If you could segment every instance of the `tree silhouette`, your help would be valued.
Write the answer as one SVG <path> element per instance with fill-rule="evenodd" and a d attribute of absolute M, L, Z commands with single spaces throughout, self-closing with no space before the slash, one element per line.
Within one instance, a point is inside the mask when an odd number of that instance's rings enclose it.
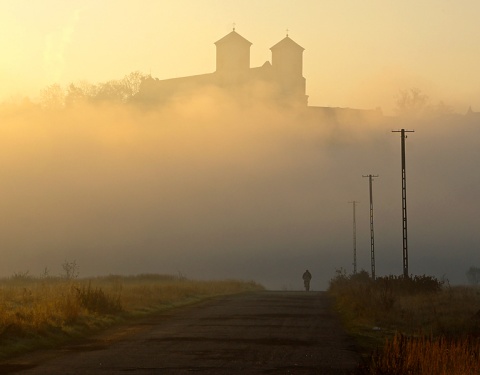
<path fill-rule="evenodd" d="M 468 283 L 472 285 L 476 285 L 480 284 L 480 268 L 471 266 L 469 269 L 466 273 Z"/>
<path fill-rule="evenodd" d="M 98 102 L 107 101 L 121 103 L 127 103 L 131 101 L 134 96 L 138 93 L 141 83 L 147 76 L 137 71 L 127 74 L 122 80 L 113 80 L 97 85 L 96 95 L 91 99 Z"/>
<path fill-rule="evenodd" d="M 84 81 L 74 84 L 72 83 L 68 86 L 65 101 L 66 106 L 70 106 L 81 103 L 86 102 L 91 100 L 91 98 L 95 97 L 97 90 L 96 86 Z"/>
<path fill-rule="evenodd" d="M 425 113 L 428 108 L 429 104 L 429 97 L 421 92 L 421 90 L 417 88 L 413 88 L 409 90 L 401 90 L 397 98 L 396 103 L 396 112 L 401 116 L 419 116 Z"/>
<path fill-rule="evenodd" d="M 61 86 L 57 84 L 53 84 L 42 90 L 40 96 L 40 103 L 43 108 L 54 109 L 59 109 L 64 107 L 65 101 L 65 93 Z"/>
<path fill-rule="evenodd" d="M 40 100 L 43 108 L 54 109 L 59 109 L 86 102 L 91 103 L 101 103 L 105 102 L 120 103 L 130 103 L 139 90 L 141 84 L 148 76 L 138 71 L 135 71 L 125 76 L 120 80 L 112 80 L 97 84 L 91 84 L 85 81 L 81 81 L 77 83 L 70 83 L 65 91 L 58 83 L 51 85 L 41 91 Z"/>
<path fill-rule="evenodd" d="M 413 88 L 409 90 L 401 90 L 396 99 L 396 107 L 395 109 L 398 115 L 404 117 L 417 118 L 428 115 L 445 115 L 453 112 L 452 108 L 440 100 L 436 105 L 432 105 L 430 98 L 419 89 L 417 88 Z"/>

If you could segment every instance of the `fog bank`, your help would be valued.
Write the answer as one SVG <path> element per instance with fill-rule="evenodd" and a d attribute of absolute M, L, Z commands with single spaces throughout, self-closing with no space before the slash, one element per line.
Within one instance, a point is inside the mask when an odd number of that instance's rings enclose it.
<path fill-rule="evenodd" d="M 147 109 L 128 105 L 82 104 L 55 111 L 30 106 L 20 109 L 3 108 L 0 117 L 0 238 L 3 257 L 0 267 L 1 277 L 27 271 L 37 276 L 47 267 L 51 274 L 60 274 L 63 261 L 76 260 L 81 276 L 113 274 L 160 273 L 180 273 L 192 279 L 230 278 L 255 280 L 272 289 L 302 289 L 301 275 L 307 267 L 313 275 L 312 289 L 325 289 L 336 268 L 352 269 L 352 200 L 357 200 L 357 245 L 358 269 L 370 270 L 370 250 L 368 180 L 361 175 L 379 174 L 374 183 L 376 274 L 402 274 L 400 135 L 390 131 L 402 127 L 416 129 L 407 139 L 407 172 L 410 266 L 410 273 L 445 276 L 453 283 L 465 283 L 465 271 L 472 265 L 480 266 L 478 223 L 480 176 L 478 172 L 480 123 L 453 115 L 433 120 L 403 123 L 389 118 L 371 124 L 349 117 L 341 123 L 276 105 L 262 97 L 261 104 L 240 105 L 219 91 L 209 90 L 174 99 L 165 105 Z"/>

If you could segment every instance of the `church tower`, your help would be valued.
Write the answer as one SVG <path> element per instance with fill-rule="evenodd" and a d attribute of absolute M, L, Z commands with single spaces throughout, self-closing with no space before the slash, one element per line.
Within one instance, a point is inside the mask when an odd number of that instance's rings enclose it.
<path fill-rule="evenodd" d="M 250 46 L 253 44 L 240 35 L 234 30 L 221 39 L 215 42 L 216 48 L 216 73 L 231 74 L 246 72 L 250 69 Z"/>
<path fill-rule="evenodd" d="M 272 53 L 272 66 L 274 74 L 280 86 L 282 93 L 285 97 L 294 97 L 302 103 L 307 104 L 308 97 L 306 94 L 306 80 L 303 76 L 303 54 L 304 48 L 299 45 L 287 36 L 272 47 L 270 48 Z"/>

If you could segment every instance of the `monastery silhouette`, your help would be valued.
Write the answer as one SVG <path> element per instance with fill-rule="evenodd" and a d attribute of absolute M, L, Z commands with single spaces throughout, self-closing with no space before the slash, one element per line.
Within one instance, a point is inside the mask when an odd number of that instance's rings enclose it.
<path fill-rule="evenodd" d="M 226 91 L 238 99 L 246 102 L 260 89 L 265 89 L 268 93 L 269 97 L 282 106 L 291 106 L 298 109 L 304 109 L 311 113 L 338 120 L 351 116 L 364 118 L 366 120 L 378 119 L 383 117 L 380 110 L 361 110 L 346 108 L 320 107 L 308 106 L 308 96 L 306 92 L 306 80 L 303 76 L 303 54 L 304 48 L 291 39 L 288 35 L 270 48 L 271 52 L 271 62 L 267 61 L 260 67 L 250 67 L 250 48 L 252 43 L 236 32 L 235 29 L 215 43 L 216 49 L 216 72 L 192 76 L 161 80 L 150 77 L 143 81 L 135 99 L 147 105 L 156 105 L 164 102 L 176 95 L 191 92 L 209 87 L 215 87 Z"/>

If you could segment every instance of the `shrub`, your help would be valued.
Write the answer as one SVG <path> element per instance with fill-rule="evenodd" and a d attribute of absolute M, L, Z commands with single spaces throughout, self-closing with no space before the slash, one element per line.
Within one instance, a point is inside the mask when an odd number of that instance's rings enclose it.
<path fill-rule="evenodd" d="M 75 288 L 77 295 L 78 300 L 81 306 L 92 312 L 103 314 L 107 314 L 114 313 L 122 311 L 122 308 L 120 300 L 120 295 L 115 296 L 111 296 L 107 294 L 100 288 L 92 288 L 90 281 L 87 286 L 84 285 L 80 288 L 77 287 Z"/>
<path fill-rule="evenodd" d="M 33 278 L 30 274 L 29 271 L 24 271 L 26 272 L 16 272 L 11 276 L 11 280 L 13 281 L 20 282 L 27 282 L 33 280 Z"/>
<path fill-rule="evenodd" d="M 335 298 L 337 307 L 341 312 L 348 313 L 350 320 L 354 320 L 371 325 L 390 324 L 394 327 L 399 324 L 412 324 L 416 315 L 414 310 L 409 306 L 405 308 L 406 303 L 412 305 L 407 300 L 412 301 L 423 295 L 430 299 L 442 290 L 443 282 L 431 276 L 422 275 L 405 278 L 401 276 L 387 276 L 371 279 L 366 271 L 351 275 L 347 275 L 345 271 L 341 269 L 336 272 L 335 277 L 331 279 L 328 291 Z M 426 323 L 440 327 L 439 321 L 433 321 L 438 315 L 433 306 L 432 313 Z"/>
<path fill-rule="evenodd" d="M 480 283 L 480 268 L 471 266 L 466 273 L 467 281 L 468 279 L 469 284 L 474 285 L 479 285 Z"/>
<path fill-rule="evenodd" d="M 79 274 L 79 267 L 75 260 L 71 262 L 65 261 L 62 265 L 62 267 L 64 271 L 63 277 L 68 280 L 70 280 L 78 278 Z"/>

